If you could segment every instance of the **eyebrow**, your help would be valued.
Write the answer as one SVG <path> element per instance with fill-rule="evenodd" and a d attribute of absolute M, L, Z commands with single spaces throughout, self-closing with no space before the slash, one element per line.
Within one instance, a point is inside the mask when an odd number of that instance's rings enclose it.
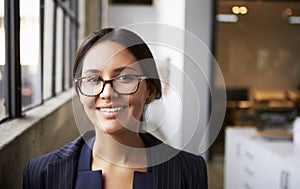
<path fill-rule="evenodd" d="M 84 73 L 84 74 L 89 73 L 98 74 L 102 71 L 95 69 L 88 69 L 90 70 L 86 70 Z"/>
<path fill-rule="evenodd" d="M 119 73 L 126 69 L 131 69 L 129 70 L 137 71 L 135 68 L 126 66 L 124 67 L 116 68 L 114 71 L 114 73 Z"/>
<path fill-rule="evenodd" d="M 126 69 L 131 69 L 129 70 L 137 71 L 135 68 L 127 66 L 123 67 L 117 68 L 112 71 L 115 73 L 119 73 Z M 84 73 L 84 74 L 89 73 L 96 74 L 100 74 L 102 71 L 95 69 L 88 69 L 90 70 L 86 70 Z"/>

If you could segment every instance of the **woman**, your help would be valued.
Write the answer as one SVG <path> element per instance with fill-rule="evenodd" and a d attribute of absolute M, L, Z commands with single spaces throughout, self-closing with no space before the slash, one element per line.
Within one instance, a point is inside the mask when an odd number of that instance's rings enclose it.
<path fill-rule="evenodd" d="M 144 106 L 161 97 L 161 85 L 153 57 L 148 47 L 142 39 L 133 32 L 123 29 L 106 28 L 93 33 L 86 38 L 79 48 L 76 54 L 73 72 L 75 86 L 81 102 L 88 117 L 96 130 L 87 132 L 71 143 L 56 151 L 34 159 L 28 162 L 24 170 L 23 188 L 73 188 L 77 189 L 82 188 L 127 189 L 167 189 L 194 189 L 207 188 L 207 176 L 205 162 L 202 157 L 178 150 L 166 145 L 149 133 L 142 131 Z"/>

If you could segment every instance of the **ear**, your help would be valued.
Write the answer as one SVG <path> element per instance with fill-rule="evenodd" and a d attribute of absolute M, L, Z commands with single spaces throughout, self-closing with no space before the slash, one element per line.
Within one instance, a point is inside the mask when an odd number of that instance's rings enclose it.
<path fill-rule="evenodd" d="M 146 104 L 148 104 L 155 100 L 156 92 L 157 92 L 155 87 L 152 82 L 148 82 L 147 84 L 148 92 L 148 96 L 146 102 Z"/>

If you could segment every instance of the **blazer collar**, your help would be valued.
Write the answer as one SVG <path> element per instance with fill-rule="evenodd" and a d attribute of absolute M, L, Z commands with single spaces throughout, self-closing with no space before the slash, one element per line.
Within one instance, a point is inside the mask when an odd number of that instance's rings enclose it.
<path fill-rule="evenodd" d="M 154 179 L 155 189 L 171 188 L 175 189 L 177 188 L 181 188 L 181 166 L 173 160 L 176 155 L 179 151 L 163 143 L 158 139 L 152 135 L 148 133 L 141 133 L 140 135 L 147 148 L 146 151 L 147 151 L 148 163 L 152 168 L 152 172 Z M 45 175 L 46 181 L 47 189 L 55 189 L 59 188 L 64 189 L 70 189 L 74 188 L 79 156 L 82 147 L 86 140 L 90 139 L 91 137 L 95 136 L 95 131 L 88 131 L 70 143 L 64 146 L 56 152 L 57 157 L 58 155 L 58 160 L 48 165 L 47 172 Z"/>

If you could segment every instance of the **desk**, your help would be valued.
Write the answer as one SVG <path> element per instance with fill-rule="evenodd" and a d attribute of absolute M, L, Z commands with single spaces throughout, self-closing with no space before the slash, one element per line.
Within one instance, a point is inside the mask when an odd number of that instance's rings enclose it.
<path fill-rule="evenodd" d="M 243 188 L 248 189 L 264 189 L 262 188 L 270 189 L 300 189 L 300 181 L 299 177 L 300 173 L 300 147 L 295 145 L 289 140 L 274 140 L 272 141 L 264 139 L 258 136 L 255 128 L 240 128 L 226 128 L 225 149 L 225 189 L 239 189 Z"/>

